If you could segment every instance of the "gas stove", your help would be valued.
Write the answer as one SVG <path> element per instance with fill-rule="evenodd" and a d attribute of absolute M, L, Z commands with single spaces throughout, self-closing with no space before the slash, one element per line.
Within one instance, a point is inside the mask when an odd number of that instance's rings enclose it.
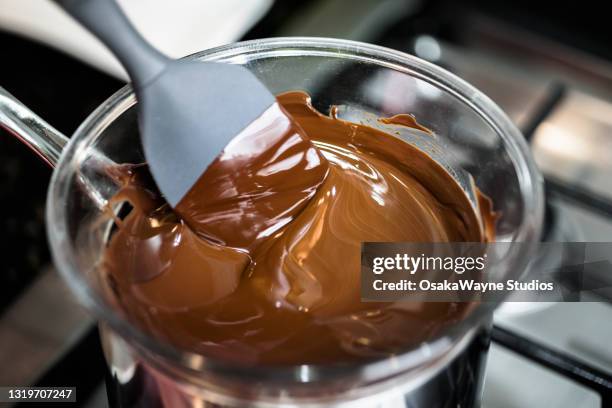
<path fill-rule="evenodd" d="M 477 11 L 467 10 L 452 21 L 439 21 L 440 7 L 422 7 L 420 2 L 386 0 L 351 2 L 351 13 L 341 13 L 348 6 L 346 1 L 305 2 L 298 13 L 278 3 L 245 38 L 279 35 L 324 35 L 372 42 L 407 52 L 440 65 L 472 83 L 496 101 L 521 128 L 546 179 L 547 199 L 546 227 L 542 240 L 554 242 L 609 241 L 612 236 L 612 117 L 612 63 Z M 105 387 L 106 369 L 94 322 L 77 304 L 50 265 L 42 221 L 45 188 L 50 173 L 32 154 L 0 130 L 0 147 L 3 213 L 12 215 L 2 220 L 5 230 L 14 232 L 3 246 L 10 253 L 0 285 L 0 363 L 0 384 L 77 385 L 82 406 L 103 407 L 113 400 L 113 390 Z M 507 303 L 496 313 L 484 387 L 483 406 L 487 408 L 543 407 L 612 407 L 612 332 L 610 299 L 601 298 L 597 302 L 545 304 Z M 123 84 L 54 50 L 2 33 L 0 42 L 15 57 L 0 64 L 1 84 L 64 133 L 70 134 L 87 113 Z M 19 201 L 19 209 L 10 206 Z"/>

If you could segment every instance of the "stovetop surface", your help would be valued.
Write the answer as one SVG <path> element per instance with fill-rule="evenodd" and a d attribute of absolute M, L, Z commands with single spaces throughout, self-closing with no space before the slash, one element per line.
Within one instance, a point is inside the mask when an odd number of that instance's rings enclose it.
<path fill-rule="evenodd" d="M 440 1 L 426 9 L 402 5 L 402 16 L 377 14 L 379 21 L 367 22 L 367 16 L 382 3 L 389 2 L 361 2 L 352 15 L 353 21 L 324 20 L 315 7 L 302 7 L 302 18 L 272 29 L 287 5 L 278 5 L 248 36 L 333 34 L 378 43 L 423 57 L 437 56 L 433 61 L 467 79 L 494 99 L 530 137 L 535 157 L 545 174 L 569 189 L 550 188 L 548 200 L 555 221 L 548 229 L 553 240 L 609 241 L 612 236 L 610 213 L 573 192 L 572 187 L 594 195 L 605 202 L 612 198 L 612 121 L 612 69 L 609 63 L 592 56 L 580 59 L 583 54 L 561 45 L 553 59 L 549 55 L 551 41 L 485 15 L 470 12 L 453 18 L 457 21 L 471 21 L 470 30 L 458 30 L 457 24 L 439 18 Z M 1 370 L 0 383 L 16 378 L 37 383 L 65 385 L 67 381 L 81 381 L 91 395 L 91 406 L 104 406 L 105 394 L 101 386 L 105 368 L 92 320 L 74 303 L 51 267 L 44 228 L 44 201 L 51 170 L 7 133 L 0 129 L 0 204 L 3 216 L 1 220 L 4 272 L 0 279 L 0 342 L 9 346 L 0 351 L 0 363 L 6 368 L 18 352 L 27 357 L 23 369 Z M 68 136 L 96 106 L 121 87 L 122 83 L 56 51 L 8 34 L 0 33 L 0 43 L 9 57 L 0 62 L 0 85 Z M 607 299 L 599 303 L 557 304 L 521 311 L 505 308 L 496 318 L 496 324 L 572 356 L 608 373 L 612 373 L 612 349 L 608 339 L 612 338 L 612 310 Z M 490 353 L 484 396 L 484 407 L 507 408 L 531 406 L 596 407 L 602 405 L 598 394 L 530 361 L 495 343 Z"/>

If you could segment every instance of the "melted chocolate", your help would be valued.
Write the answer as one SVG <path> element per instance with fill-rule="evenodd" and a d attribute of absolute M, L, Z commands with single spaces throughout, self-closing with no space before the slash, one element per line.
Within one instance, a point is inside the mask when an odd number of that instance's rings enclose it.
<path fill-rule="evenodd" d="M 364 241 L 401 241 L 424 242 L 480 241 L 493 240 L 495 218 L 488 199 L 479 197 L 479 215 L 455 180 L 425 153 L 396 137 L 373 128 L 322 115 L 311 106 L 308 95 L 297 91 L 277 96 L 282 108 L 246 133 L 221 156 L 176 211 L 189 220 L 181 219 L 133 174 L 117 200 L 129 200 L 134 208 L 117 227 L 103 258 L 104 273 L 112 283 L 114 300 L 134 323 L 179 347 L 244 364 L 323 364 L 390 355 L 411 348 L 465 317 L 469 303 L 360 302 L 360 244 Z M 425 130 L 412 119 L 394 117 L 387 121 Z M 282 109 L 286 110 L 298 124 L 288 123 Z"/>
<path fill-rule="evenodd" d="M 224 150 L 176 207 L 175 211 L 185 220 L 194 231 L 225 246 L 252 249 L 291 222 L 314 194 L 325 178 L 329 167 L 327 161 L 313 145 L 300 126 L 291 119 L 277 103 L 268 110 L 226 146 Z"/>
<path fill-rule="evenodd" d="M 430 134 L 434 134 L 431 130 L 424 126 L 418 123 L 414 115 L 410 114 L 399 114 L 393 116 L 389 118 L 380 118 L 379 121 L 385 124 L 391 124 L 400 125 L 420 130 Z"/>

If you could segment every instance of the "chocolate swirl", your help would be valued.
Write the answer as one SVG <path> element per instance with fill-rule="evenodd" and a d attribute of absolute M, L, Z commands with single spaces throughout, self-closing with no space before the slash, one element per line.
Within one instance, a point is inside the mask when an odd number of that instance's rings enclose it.
<path fill-rule="evenodd" d="M 482 196 L 476 209 L 458 183 L 437 163 L 416 147 L 378 129 L 322 115 L 313 108 L 307 93 L 291 92 L 278 96 L 279 108 L 222 155 L 177 210 L 178 216 L 157 196 L 143 193 L 137 171 L 116 200 L 129 200 L 134 209 L 123 219 L 111 238 L 103 259 L 103 272 L 113 287 L 112 297 L 132 321 L 148 331 L 181 348 L 245 364 L 322 364 L 385 356 L 413 347 L 466 316 L 470 306 L 462 303 L 422 303 L 414 302 L 364 303 L 360 301 L 360 244 L 364 241 L 401 241 L 424 242 L 482 241 L 493 239 L 493 217 L 489 202 Z M 288 112 L 296 123 L 288 122 L 283 112 Z M 409 126 L 411 121 L 402 119 L 401 124 Z M 271 132 L 279 137 L 264 138 Z"/>

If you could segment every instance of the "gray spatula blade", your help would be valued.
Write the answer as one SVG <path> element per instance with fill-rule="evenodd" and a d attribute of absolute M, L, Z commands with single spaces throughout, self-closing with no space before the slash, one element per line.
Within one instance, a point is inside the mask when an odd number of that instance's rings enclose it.
<path fill-rule="evenodd" d="M 55 0 L 71 15 L 104 42 L 119 59 L 132 79 L 138 100 L 139 118 L 144 152 L 152 174 L 159 188 L 171 206 L 175 207 L 230 141 L 275 103 L 275 98 L 259 80 L 245 68 L 235 65 L 169 59 L 148 44 L 132 26 L 114 0 Z"/>
<path fill-rule="evenodd" d="M 143 148 L 152 173 L 159 188 L 173 207 L 182 199 L 229 142 L 250 124 L 256 120 L 271 106 L 276 102 L 275 97 L 245 68 L 235 65 L 215 63 L 181 61 L 177 63 L 172 62 L 150 85 L 140 88 L 138 92 Z"/>

